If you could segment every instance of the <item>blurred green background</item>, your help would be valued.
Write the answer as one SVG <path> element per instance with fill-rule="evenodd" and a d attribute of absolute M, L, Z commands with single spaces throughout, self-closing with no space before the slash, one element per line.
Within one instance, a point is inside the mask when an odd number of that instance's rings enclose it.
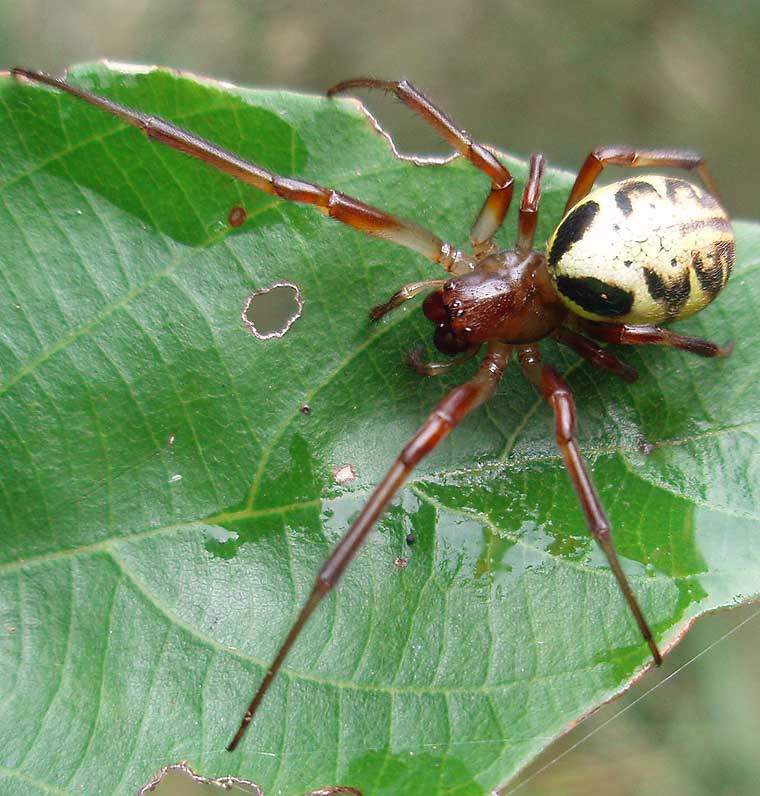
<path fill-rule="evenodd" d="M 101 58 L 166 65 L 243 84 L 318 91 L 343 78 L 362 75 L 409 78 L 477 138 L 523 155 L 541 149 L 554 164 L 575 170 L 592 147 L 612 143 L 697 149 L 705 154 L 731 214 L 757 219 L 760 124 L 760 1 L 687 2 L 652 0 L 561 2 L 538 0 L 343 3 L 335 2 L 209 2 L 92 0 L 0 2 L 0 66 L 22 65 L 60 73 L 69 64 Z M 521 796 L 593 794 L 603 796 L 683 795 L 696 796 L 754 796 L 760 792 L 760 688 L 760 622 L 755 619 L 518 790 Z M 597 727 L 756 610 L 747 608 L 703 619 L 668 660 L 663 673 L 650 676 L 622 700 L 607 707 L 552 748 L 535 767 L 543 766 Z M 446 152 L 426 127 L 393 101 L 374 95 L 364 98 L 405 152 Z"/>

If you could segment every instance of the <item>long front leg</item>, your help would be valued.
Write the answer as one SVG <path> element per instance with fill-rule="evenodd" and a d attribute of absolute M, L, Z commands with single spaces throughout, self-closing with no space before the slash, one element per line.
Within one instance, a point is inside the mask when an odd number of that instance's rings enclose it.
<path fill-rule="evenodd" d="M 426 97 L 407 81 L 389 81 L 370 78 L 356 78 L 343 81 L 329 88 L 326 95 L 331 96 L 356 88 L 378 89 L 392 93 L 411 110 L 418 114 L 466 159 L 490 178 L 492 187 L 471 229 L 470 238 L 476 253 L 481 256 L 490 249 L 491 239 L 502 223 L 511 202 L 514 181 L 510 172 L 495 155 L 461 129 Z"/>
<path fill-rule="evenodd" d="M 701 155 L 695 152 L 686 150 L 642 150 L 616 146 L 609 146 L 594 150 L 590 153 L 579 171 L 565 207 L 566 212 L 589 193 L 602 170 L 609 165 L 615 165 L 632 168 L 645 167 L 664 167 L 681 168 L 687 170 L 696 170 L 705 186 L 715 197 L 719 196 L 713 179 Z"/>
<path fill-rule="evenodd" d="M 142 113 L 43 73 L 14 67 L 12 75 L 58 88 L 114 115 L 143 132 L 147 137 L 182 152 L 271 195 L 294 202 L 312 205 L 328 216 L 362 232 L 413 250 L 452 273 L 462 273 L 473 269 L 475 261 L 471 256 L 461 252 L 420 225 L 385 212 L 340 192 L 306 181 L 277 175 L 158 117 Z"/>
<path fill-rule="evenodd" d="M 336 546 L 318 574 L 310 595 L 265 675 L 233 739 L 227 748 L 232 751 L 236 748 L 287 655 L 315 608 L 335 586 L 376 522 L 398 490 L 424 456 L 428 454 L 472 411 L 492 396 L 508 362 L 511 347 L 498 343 L 491 343 L 477 373 L 473 379 L 455 388 L 443 398 L 403 450 L 373 493 L 357 518 Z"/>
<path fill-rule="evenodd" d="M 652 633 L 620 564 L 610 533 L 610 525 L 575 439 L 575 406 L 570 388 L 554 369 L 542 363 L 537 346 L 530 345 L 521 347 L 518 352 L 519 361 L 524 375 L 536 388 L 554 412 L 556 441 L 564 459 L 565 465 L 585 516 L 588 529 L 597 541 L 605 555 L 612 571 L 657 665 L 662 664 L 662 658 Z"/>

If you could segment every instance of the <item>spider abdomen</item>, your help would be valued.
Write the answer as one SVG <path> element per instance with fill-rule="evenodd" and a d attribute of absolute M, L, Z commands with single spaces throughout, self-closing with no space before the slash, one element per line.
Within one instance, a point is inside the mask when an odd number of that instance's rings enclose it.
<path fill-rule="evenodd" d="M 714 299 L 723 288 L 731 272 L 735 258 L 734 236 L 727 216 L 715 197 L 706 190 L 683 179 L 650 175 L 623 180 L 595 190 L 569 210 L 555 231 L 547 247 L 547 262 L 553 283 L 562 300 L 574 313 L 593 320 L 634 324 L 657 324 L 686 317 L 702 309 Z"/>

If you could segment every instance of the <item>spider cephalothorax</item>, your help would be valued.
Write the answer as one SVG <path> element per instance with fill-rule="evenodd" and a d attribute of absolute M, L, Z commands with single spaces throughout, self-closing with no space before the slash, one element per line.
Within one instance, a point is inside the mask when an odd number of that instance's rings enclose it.
<path fill-rule="evenodd" d="M 571 389 L 552 367 L 543 363 L 536 343 L 549 335 L 593 364 L 633 382 L 638 372 L 595 342 L 666 345 L 708 357 L 727 356 L 732 346 L 676 334 L 653 324 L 684 317 L 701 309 L 719 294 L 730 274 L 734 259 L 734 237 L 702 158 L 693 152 L 605 147 L 592 152 L 581 167 L 566 203 L 565 215 L 549 241 L 546 255 L 534 249 L 544 159 L 533 155 L 519 210 L 515 248 L 497 252 L 493 239 L 508 210 L 513 194 L 513 177 L 492 152 L 469 137 L 406 81 L 349 80 L 332 87 L 329 96 L 356 86 L 390 91 L 427 121 L 464 157 L 489 177 L 492 185 L 470 233 L 474 255 L 462 252 L 424 228 L 321 185 L 274 174 L 158 118 L 140 113 L 41 73 L 14 68 L 14 75 L 55 86 L 120 117 L 152 138 L 282 199 L 314 205 L 327 215 L 358 230 L 414 250 L 453 275 L 405 285 L 370 313 L 374 321 L 418 294 L 432 289 L 423 302 L 423 312 L 436 326 L 433 343 L 445 354 L 459 357 L 447 363 L 423 363 L 416 351 L 410 360 L 417 371 L 433 376 L 476 354 L 484 344 L 487 349 L 475 376 L 446 394 L 405 447 L 318 573 L 312 592 L 270 666 L 228 749 L 235 749 L 281 665 L 314 609 L 335 585 L 383 511 L 419 461 L 433 450 L 468 414 L 492 396 L 514 352 L 524 375 L 551 407 L 555 417 L 555 437 L 589 529 L 601 547 L 655 662 L 661 663 L 660 651 L 618 560 L 607 518 L 574 437 L 575 412 Z M 676 167 L 697 171 L 707 190 L 672 177 L 641 176 L 591 191 L 599 174 L 607 165 Z"/>
<path fill-rule="evenodd" d="M 449 355 L 464 352 L 494 340 L 514 344 L 535 342 L 545 337 L 560 326 L 567 314 L 567 310 L 553 287 L 543 254 L 537 251 L 521 252 L 515 249 L 508 249 L 487 256 L 479 261 L 472 272 L 451 278 L 425 298 L 423 305 L 424 315 L 438 326 L 433 337 L 436 348 Z"/>

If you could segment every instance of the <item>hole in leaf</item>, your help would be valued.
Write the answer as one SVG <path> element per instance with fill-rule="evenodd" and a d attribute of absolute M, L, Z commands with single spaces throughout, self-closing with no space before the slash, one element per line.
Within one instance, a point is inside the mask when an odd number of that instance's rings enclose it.
<path fill-rule="evenodd" d="M 264 796 L 262 789 L 255 783 L 232 776 L 227 776 L 216 779 L 209 779 L 196 774 L 190 768 L 185 761 L 164 767 L 156 777 L 138 791 L 138 796 L 147 796 L 152 793 L 161 796 L 219 796 L 223 793 L 227 796 Z M 303 796 L 362 796 L 362 792 L 350 786 L 339 785 L 314 790 Z"/>
<path fill-rule="evenodd" d="M 156 796 L 222 796 L 264 796 L 261 788 L 253 782 L 230 776 L 217 779 L 209 779 L 195 774 L 185 762 L 167 766 L 161 770 L 157 777 L 147 784 L 138 792 L 138 796 L 147 796 L 147 794 L 156 794 Z"/>
<path fill-rule="evenodd" d="M 281 282 L 255 292 L 246 299 L 242 313 L 242 319 L 253 335 L 262 340 L 282 337 L 300 316 L 303 309 L 303 302 L 298 287 L 292 283 Z"/>

